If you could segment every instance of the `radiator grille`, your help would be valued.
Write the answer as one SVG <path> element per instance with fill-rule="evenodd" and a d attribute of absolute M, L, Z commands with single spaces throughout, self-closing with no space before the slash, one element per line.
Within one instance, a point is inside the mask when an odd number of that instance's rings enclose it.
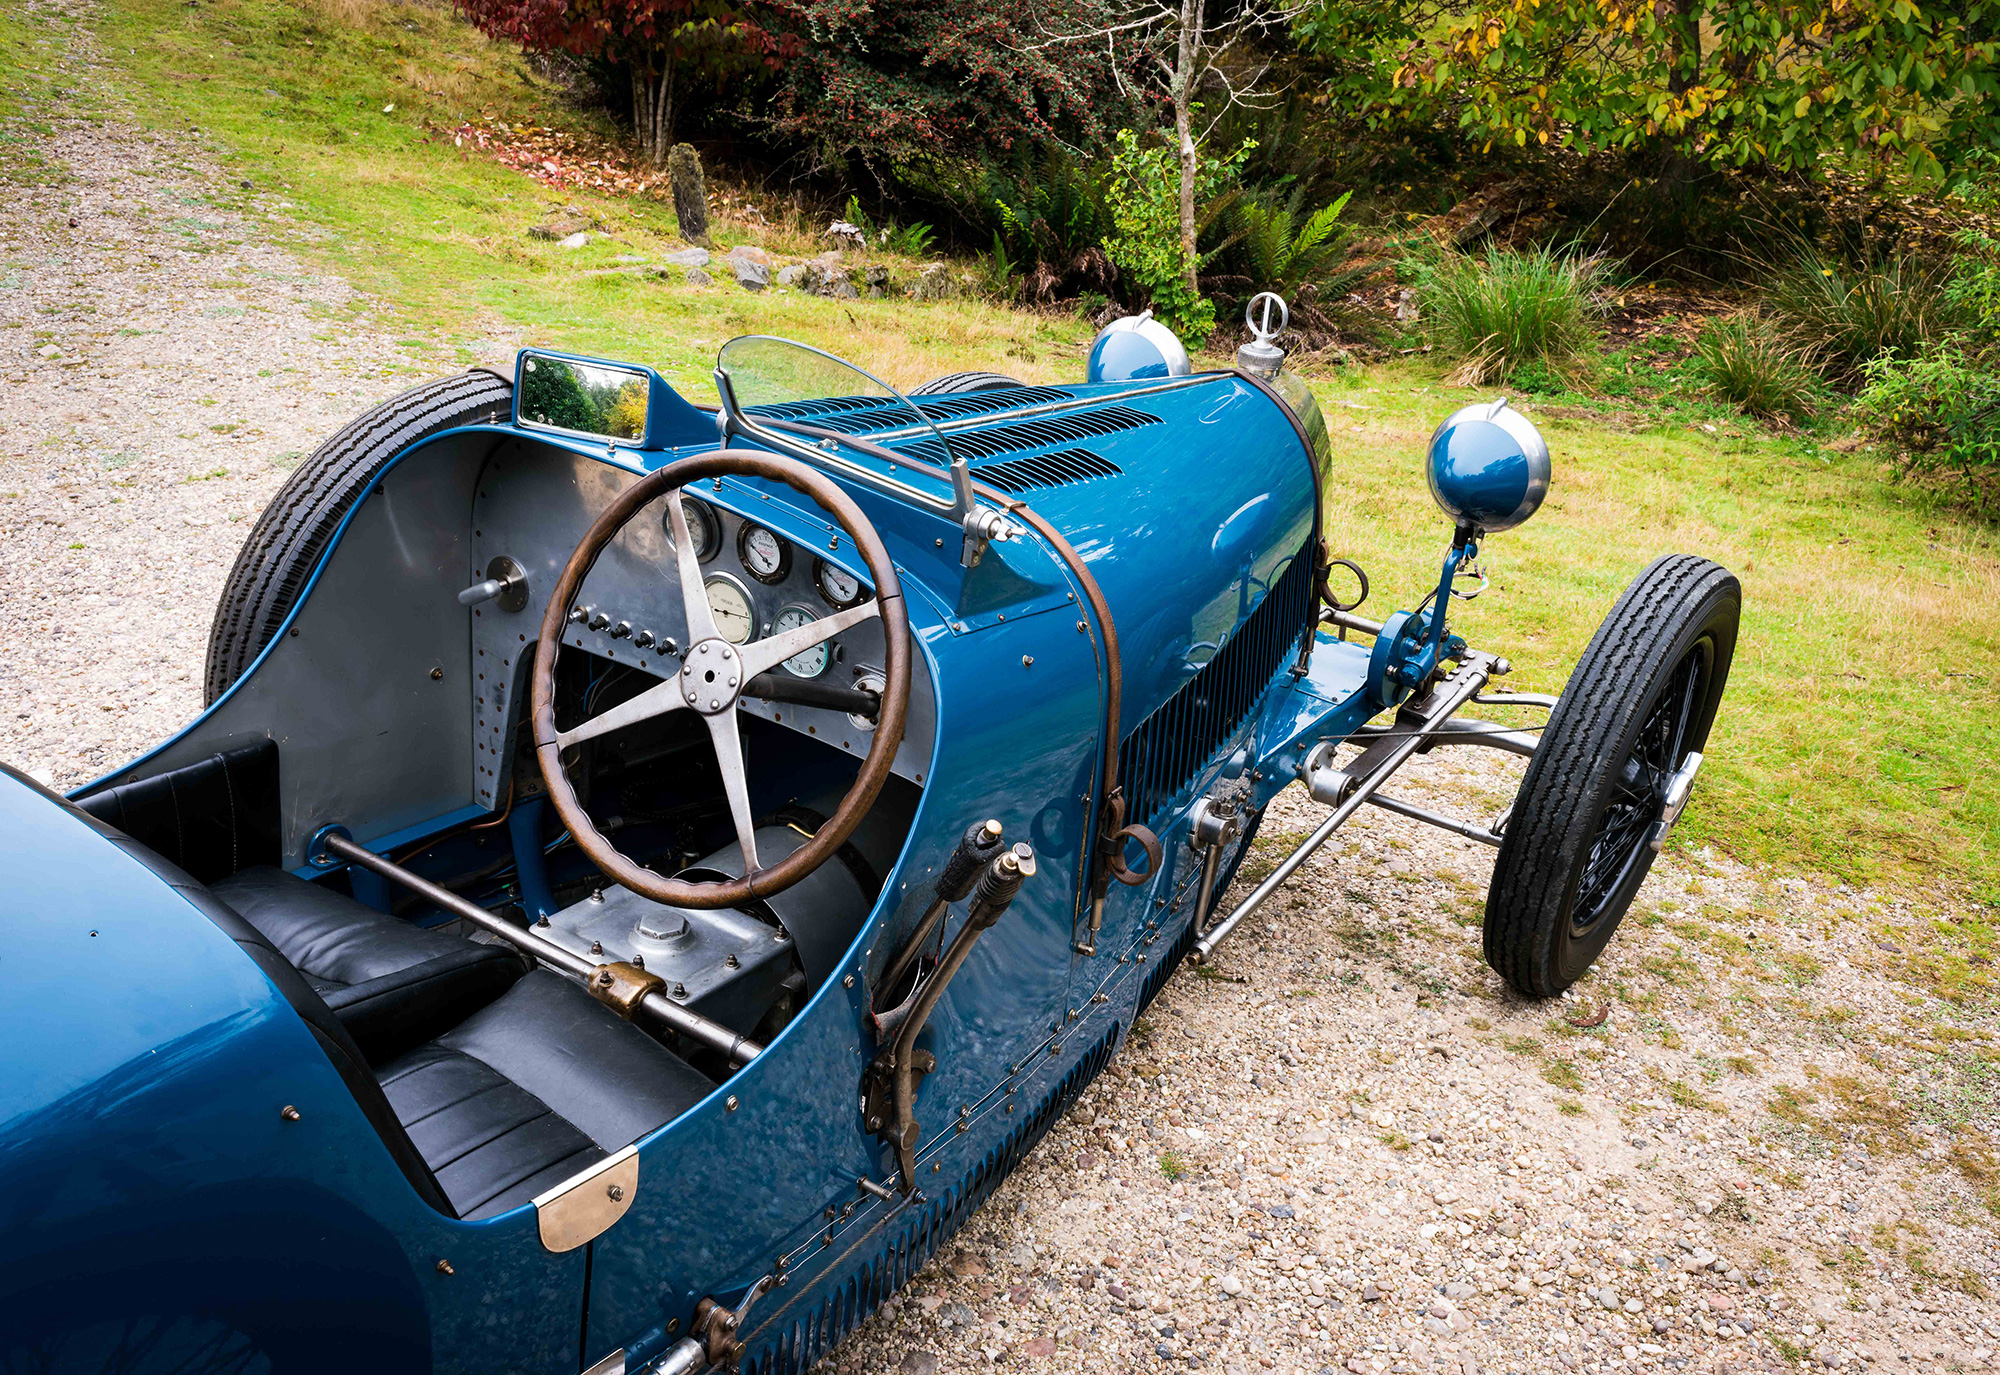
<path fill-rule="evenodd" d="M 1120 776 L 1127 803 L 1127 819 L 1148 824 L 1190 784 L 1244 721 L 1280 669 L 1293 658 L 1310 628 L 1308 621 L 1312 592 L 1311 561 L 1302 549 L 1248 618 L 1203 667 L 1127 736 L 1120 749 Z"/>
<path fill-rule="evenodd" d="M 778 1319 L 778 1330 L 761 1332 L 750 1339 L 754 1355 L 746 1356 L 740 1368 L 748 1375 L 803 1375 L 921 1269 L 938 1248 L 960 1228 L 1108 1063 L 1116 1044 L 1119 1026 L 1116 1022 L 1013 1131 L 952 1187 L 938 1192 L 907 1221 L 889 1229 L 881 1241 L 835 1280 L 826 1296 L 795 1317 Z"/>
<path fill-rule="evenodd" d="M 1096 478 L 1122 475 L 1123 470 L 1114 463 L 1089 450 L 1080 448 L 980 465 L 973 469 L 981 481 L 1010 494 L 1018 494 L 1032 490 L 1069 485 Z"/>

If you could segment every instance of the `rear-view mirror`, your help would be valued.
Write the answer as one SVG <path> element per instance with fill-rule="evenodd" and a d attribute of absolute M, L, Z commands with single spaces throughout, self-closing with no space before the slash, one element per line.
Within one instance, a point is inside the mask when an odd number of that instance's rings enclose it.
<path fill-rule="evenodd" d="M 650 379 L 646 372 L 545 354 L 525 352 L 519 358 L 516 387 L 516 415 L 518 423 L 532 427 L 626 442 L 643 448 L 650 402 Z"/>

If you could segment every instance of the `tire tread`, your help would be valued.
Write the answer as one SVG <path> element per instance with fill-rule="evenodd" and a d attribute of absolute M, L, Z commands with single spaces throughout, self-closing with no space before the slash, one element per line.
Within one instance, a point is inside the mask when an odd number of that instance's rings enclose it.
<path fill-rule="evenodd" d="M 1674 642 L 1676 630 L 1719 594 L 1741 595 L 1736 578 L 1718 564 L 1695 555 L 1663 555 L 1635 578 L 1603 621 L 1570 676 L 1522 780 L 1489 888 L 1483 939 L 1486 961 L 1512 986 L 1529 997 L 1550 997 L 1563 990 L 1550 976 L 1553 939 L 1571 874 L 1587 835 L 1582 824 L 1594 815 L 1605 778 L 1602 761 L 1624 736 L 1639 705 L 1632 684 L 1650 682 Z M 1723 661 L 1708 698 L 1718 700 L 1729 664 Z M 1692 722 L 1694 739 L 1703 739 L 1713 718 Z"/>
<path fill-rule="evenodd" d="M 441 430 L 511 415 L 512 385 L 492 372 L 478 369 L 421 384 L 347 423 L 302 462 L 261 514 L 228 575 L 212 623 L 205 663 L 204 702 L 211 705 L 248 668 L 286 619 L 340 521 L 365 492 L 383 465 L 407 447 Z"/>

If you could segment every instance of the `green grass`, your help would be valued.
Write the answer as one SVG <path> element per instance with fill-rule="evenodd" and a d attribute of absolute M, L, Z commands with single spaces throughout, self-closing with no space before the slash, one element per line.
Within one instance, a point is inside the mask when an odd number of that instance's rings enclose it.
<path fill-rule="evenodd" d="M 0 7 L 0 183 L 26 184 L 60 179 L 62 172 L 48 157 L 44 142 L 53 131 L 47 119 L 60 86 L 55 58 L 65 41 L 62 19 L 20 11 L 16 7 Z"/>
<path fill-rule="evenodd" d="M 1454 628 L 1513 660 L 1518 687 L 1555 692 L 1621 589 L 1655 555 L 1684 549 L 1717 558 L 1744 579 L 1746 618 L 1728 693 L 1696 795 L 1672 843 L 1854 882 L 1957 888 L 2000 902 L 2000 787 L 1989 768 L 2000 701 L 2000 540 L 1913 488 L 1885 483 L 1875 459 L 1821 447 L 1834 432 L 1776 438 L 1683 388 L 1662 401 L 1627 383 L 1652 371 L 1636 356 L 1580 394 L 1526 401 L 1556 453 L 1555 487 L 1537 519 L 1486 543 L 1491 590 L 1455 612 Z M 697 400 L 709 396 L 715 347 L 741 332 L 798 336 L 909 382 L 957 368 L 992 368 L 1037 381 L 1080 376 L 1087 324 L 978 302 L 835 301 L 607 272 L 621 252 L 650 257 L 678 244 L 671 209 L 658 201 L 563 194 L 453 146 L 449 132 L 466 118 L 606 132 L 533 81 L 515 50 L 488 42 L 438 7 L 343 0 L 294 5 L 273 0 L 109 0 L 101 30 L 141 115 L 167 128 L 198 127 L 230 173 L 204 200 L 259 216 L 302 256 L 370 293 L 361 310 L 407 344 L 384 367 L 423 373 L 470 360 L 456 345 L 501 337 L 652 363 Z M 1418 454 L 1437 419 L 1481 393 L 1442 384 L 1435 368 L 1409 363 L 1317 379 L 1339 457 L 1328 487 L 1330 545 L 1371 569 L 1377 592 L 1363 615 L 1414 605 L 1434 579 L 1449 529 L 1425 497 Z M 524 233 L 559 199 L 597 216 L 618 239 L 569 253 Z M 54 20 L 35 28 L 0 10 L 0 62 L 47 66 Z M 756 238 L 777 252 L 817 251 L 796 225 L 765 228 L 723 219 L 721 243 Z M 1987 946 L 1997 934 L 1976 914 L 1938 942 Z M 158 207 L 159 213 L 200 220 L 204 204 Z M 190 224 L 191 245 L 216 237 Z"/>
<path fill-rule="evenodd" d="M 1990 768 L 2000 707 L 2000 539 L 1914 488 L 1884 482 L 1882 464 L 1864 454 L 1838 453 L 1811 436 L 1774 437 L 1742 420 L 1664 421 L 1623 432 L 1590 417 L 1581 396 L 1549 409 L 1523 402 L 1549 439 L 1557 465 L 1549 500 L 1532 522 L 1485 542 L 1491 590 L 1455 612 L 1453 628 L 1513 661 L 1515 686 L 1556 692 L 1624 585 L 1658 554 L 1698 552 L 1728 565 L 1744 582 L 1744 621 L 1727 693 L 1695 796 L 1670 846 L 1713 846 L 1738 858 L 1855 882 L 1962 888 L 1986 903 L 2000 902 L 2000 786 Z M 1338 456 L 1327 525 L 1331 549 L 1370 568 L 1377 590 L 1364 616 L 1413 605 L 1431 580 L 1448 532 L 1424 497 L 1419 454 L 1436 420 L 1475 395 L 1406 364 L 1317 385 Z"/>
<path fill-rule="evenodd" d="M 1460 375 L 1467 381 L 1507 382 L 1519 370 L 1531 366 L 1559 376 L 1589 371 L 1600 339 L 1595 298 L 1607 275 L 1601 259 L 1561 254 L 1545 248 L 1521 251 L 1496 249 L 1482 258 L 1452 252 L 1437 263 L 1420 289 L 1425 312 L 1442 348 L 1459 363 Z"/>
<path fill-rule="evenodd" d="M 711 398 L 715 350 L 730 337 L 749 332 L 791 333 L 872 362 L 893 380 L 913 383 L 951 369 L 970 354 L 1031 380 L 1072 374 L 1092 331 L 1084 322 L 1019 313 L 982 302 L 835 301 L 789 292 L 745 293 L 728 280 L 704 289 L 626 269 L 621 255 L 656 260 L 681 244 L 671 207 L 662 199 L 604 197 L 553 189 L 454 144 L 451 132 L 465 121 L 551 128 L 582 136 L 608 136 L 608 125 L 565 106 L 531 76 L 517 49 L 485 39 L 442 7 L 368 0 L 217 0 L 192 7 L 179 0 L 110 0 L 102 37 L 121 57 L 142 114 L 168 128 L 198 127 L 224 156 L 230 177 L 211 202 L 265 216 L 292 248 L 375 297 L 381 328 L 462 342 L 498 336 L 650 363 L 695 399 Z M 597 218 L 609 236 L 572 251 L 526 236 L 549 206 L 567 203 Z M 775 251 L 808 255 L 827 247 L 783 223 L 767 229 L 722 218 L 714 231 L 719 246 L 754 240 Z M 181 211 L 191 243 L 213 242 L 190 206 Z M 412 363 L 436 363 L 424 340 L 411 341 Z"/>
<path fill-rule="evenodd" d="M 1765 322 L 1746 313 L 1711 322 L 1696 340 L 1694 365 L 1707 393 L 1760 419 L 1779 421 L 1805 419 L 1813 411 L 1818 380 L 1799 354 Z"/>

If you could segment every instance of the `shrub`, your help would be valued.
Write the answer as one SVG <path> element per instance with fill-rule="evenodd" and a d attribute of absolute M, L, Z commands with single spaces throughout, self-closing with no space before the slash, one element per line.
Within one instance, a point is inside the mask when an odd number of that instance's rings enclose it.
<path fill-rule="evenodd" d="M 1027 265 L 1022 295 L 1039 303 L 1075 291 L 1108 291 L 1118 274 L 1103 246 L 1115 227 L 1105 192 L 1106 172 L 1102 165 L 1080 160 L 1059 144 L 1049 143 L 1032 152 L 1023 147 L 1005 167 L 989 167 L 978 194 L 981 213 L 996 225 L 996 240 L 1004 240 L 1004 253 L 1018 265 Z"/>
<path fill-rule="evenodd" d="M 1597 318 L 1601 312 L 1597 291 L 1608 276 L 1608 265 L 1602 257 L 1569 255 L 1543 248 L 1522 251 L 1497 249 L 1482 259 L 1451 252 L 1419 277 L 1423 312 L 1445 348 L 1460 360 L 1459 379 L 1469 385 L 1506 380 L 1521 365 L 1535 361 L 1555 375 L 1572 378 L 1583 372 L 1599 341 Z"/>
<path fill-rule="evenodd" d="M 1116 232 L 1105 246 L 1111 259 L 1130 279 L 1129 285 L 1147 297 L 1156 318 L 1176 332 L 1191 352 L 1205 342 L 1214 325 L 1214 304 L 1189 288 L 1190 262 L 1181 237 L 1179 215 L 1180 172 L 1174 149 L 1163 145 L 1144 146 L 1130 129 L 1119 131 L 1107 193 Z M 1196 189 L 1197 200 L 1207 200 L 1248 154 L 1253 146 L 1246 143 L 1222 160 L 1201 154 Z"/>
<path fill-rule="evenodd" d="M 1813 411 L 1818 380 L 1805 355 L 1764 320 L 1746 312 L 1709 323 L 1696 340 L 1693 368 L 1707 394 L 1761 419 L 1804 419 Z"/>
<path fill-rule="evenodd" d="M 1775 272 L 1765 300 L 1796 345 L 1814 351 L 1833 380 L 1848 386 L 1862 383 L 1866 363 L 1890 352 L 1914 359 L 1926 345 L 1941 339 L 1964 314 L 1947 292 L 1955 276 L 1950 262 L 1905 252 L 1861 268 L 1830 259 L 1812 248 L 1805 248 Z"/>
<path fill-rule="evenodd" d="M 1861 421 L 1872 433 L 1896 446 L 1909 472 L 1940 479 L 1984 514 L 2000 516 L 2000 356 L 1973 354 L 1955 341 L 1928 346 L 1914 359 L 1885 354 L 1864 365 L 1866 384 L 1856 402 Z"/>

